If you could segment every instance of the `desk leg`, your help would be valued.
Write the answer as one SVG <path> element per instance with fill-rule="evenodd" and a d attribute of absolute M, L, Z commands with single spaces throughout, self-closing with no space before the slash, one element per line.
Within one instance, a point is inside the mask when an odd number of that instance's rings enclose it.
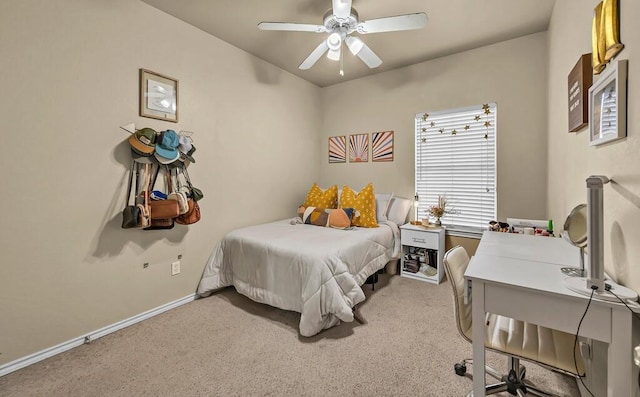
<path fill-rule="evenodd" d="M 473 280 L 472 289 L 472 329 L 473 337 L 472 341 L 473 351 L 473 385 L 474 397 L 485 396 L 485 341 L 486 337 L 485 314 L 485 304 L 484 300 L 485 296 L 484 290 L 485 286 L 484 282 L 477 280 Z"/>
<path fill-rule="evenodd" d="M 628 396 L 632 397 L 636 394 L 631 390 L 635 389 L 636 380 L 634 377 L 632 343 L 632 320 L 631 313 L 625 308 L 621 310 L 612 309 L 612 339 L 608 349 L 607 394 L 612 397 L 623 396 Z"/>

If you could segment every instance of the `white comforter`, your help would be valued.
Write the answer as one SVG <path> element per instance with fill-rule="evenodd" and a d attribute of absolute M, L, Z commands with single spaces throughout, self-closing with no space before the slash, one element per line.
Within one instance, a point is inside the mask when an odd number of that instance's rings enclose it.
<path fill-rule="evenodd" d="M 214 249 L 208 261 L 197 291 L 198 295 L 205 296 L 217 289 L 233 285 L 237 291 L 255 301 L 301 313 L 300 332 L 302 336 L 311 336 L 342 321 L 353 321 L 352 307 L 366 299 L 360 287 L 368 277 L 384 266 L 390 260 L 399 257 L 400 246 L 398 225 L 390 221 L 381 223 L 379 228 L 342 230 L 303 224 L 291 224 L 290 219 L 276 222 L 243 228 L 229 233 Z"/>

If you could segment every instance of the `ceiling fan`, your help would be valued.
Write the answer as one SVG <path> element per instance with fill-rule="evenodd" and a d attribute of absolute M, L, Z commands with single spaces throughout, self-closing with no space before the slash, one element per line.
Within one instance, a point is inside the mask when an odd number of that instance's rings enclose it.
<path fill-rule="evenodd" d="M 351 7 L 353 0 L 332 0 L 332 8 L 324 16 L 322 25 L 276 22 L 262 22 L 258 24 L 259 29 L 264 30 L 287 31 L 296 31 L 320 33 L 329 33 L 328 37 L 322 41 L 300 65 L 298 69 L 305 70 L 310 69 L 326 51 L 329 59 L 337 61 L 341 60 L 340 74 L 343 75 L 342 62 L 342 43 L 346 44 L 352 54 L 357 56 L 370 68 L 376 68 L 382 64 L 382 60 L 359 38 L 351 35 L 354 33 L 364 34 L 419 29 L 426 25 L 427 15 L 423 12 L 375 19 L 359 22 L 357 11 Z"/>

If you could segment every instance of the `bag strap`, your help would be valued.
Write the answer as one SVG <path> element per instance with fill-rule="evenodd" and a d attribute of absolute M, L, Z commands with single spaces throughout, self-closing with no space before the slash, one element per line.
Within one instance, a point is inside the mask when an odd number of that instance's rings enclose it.
<path fill-rule="evenodd" d="M 181 168 L 185 177 L 187 184 L 190 189 L 193 187 L 187 170 L 187 167 L 183 165 Z"/>
<path fill-rule="evenodd" d="M 129 172 L 129 178 L 126 198 L 125 199 L 125 209 L 128 205 L 129 207 L 130 198 L 132 187 L 133 179 L 134 167 L 136 167 L 136 181 L 137 179 L 138 172 L 137 170 L 136 163 L 133 159 L 132 161 L 131 168 Z"/>
<path fill-rule="evenodd" d="M 145 209 L 145 214 L 150 214 L 149 195 L 149 187 L 151 167 L 151 164 L 145 163 L 144 168 L 144 180 L 143 201 L 143 205 Z"/>
<path fill-rule="evenodd" d="M 171 171 L 168 166 L 169 165 L 164 165 L 165 175 L 166 182 L 167 186 L 167 194 L 173 193 L 174 192 L 171 175 Z"/>
<path fill-rule="evenodd" d="M 155 185 L 159 171 L 160 171 L 160 165 L 158 165 L 155 171 L 154 176 L 150 184 L 149 182 L 148 185 L 147 189 L 150 193 L 151 190 L 152 192 Z"/>
<path fill-rule="evenodd" d="M 178 190 L 182 190 L 181 189 L 184 185 L 181 180 L 180 175 L 182 174 L 185 181 L 186 183 L 186 178 L 184 175 L 183 168 L 184 170 L 184 165 L 180 165 L 182 166 L 176 168 L 175 171 L 175 177 L 177 188 Z M 187 185 L 187 189 L 191 190 L 189 185 Z"/>

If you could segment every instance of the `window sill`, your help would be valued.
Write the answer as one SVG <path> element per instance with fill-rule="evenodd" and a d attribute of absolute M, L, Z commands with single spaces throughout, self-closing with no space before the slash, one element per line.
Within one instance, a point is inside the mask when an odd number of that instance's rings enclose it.
<path fill-rule="evenodd" d="M 446 234 L 451 236 L 477 239 L 481 239 L 484 229 L 480 228 L 460 226 L 450 225 L 444 225 L 446 229 Z"/>

